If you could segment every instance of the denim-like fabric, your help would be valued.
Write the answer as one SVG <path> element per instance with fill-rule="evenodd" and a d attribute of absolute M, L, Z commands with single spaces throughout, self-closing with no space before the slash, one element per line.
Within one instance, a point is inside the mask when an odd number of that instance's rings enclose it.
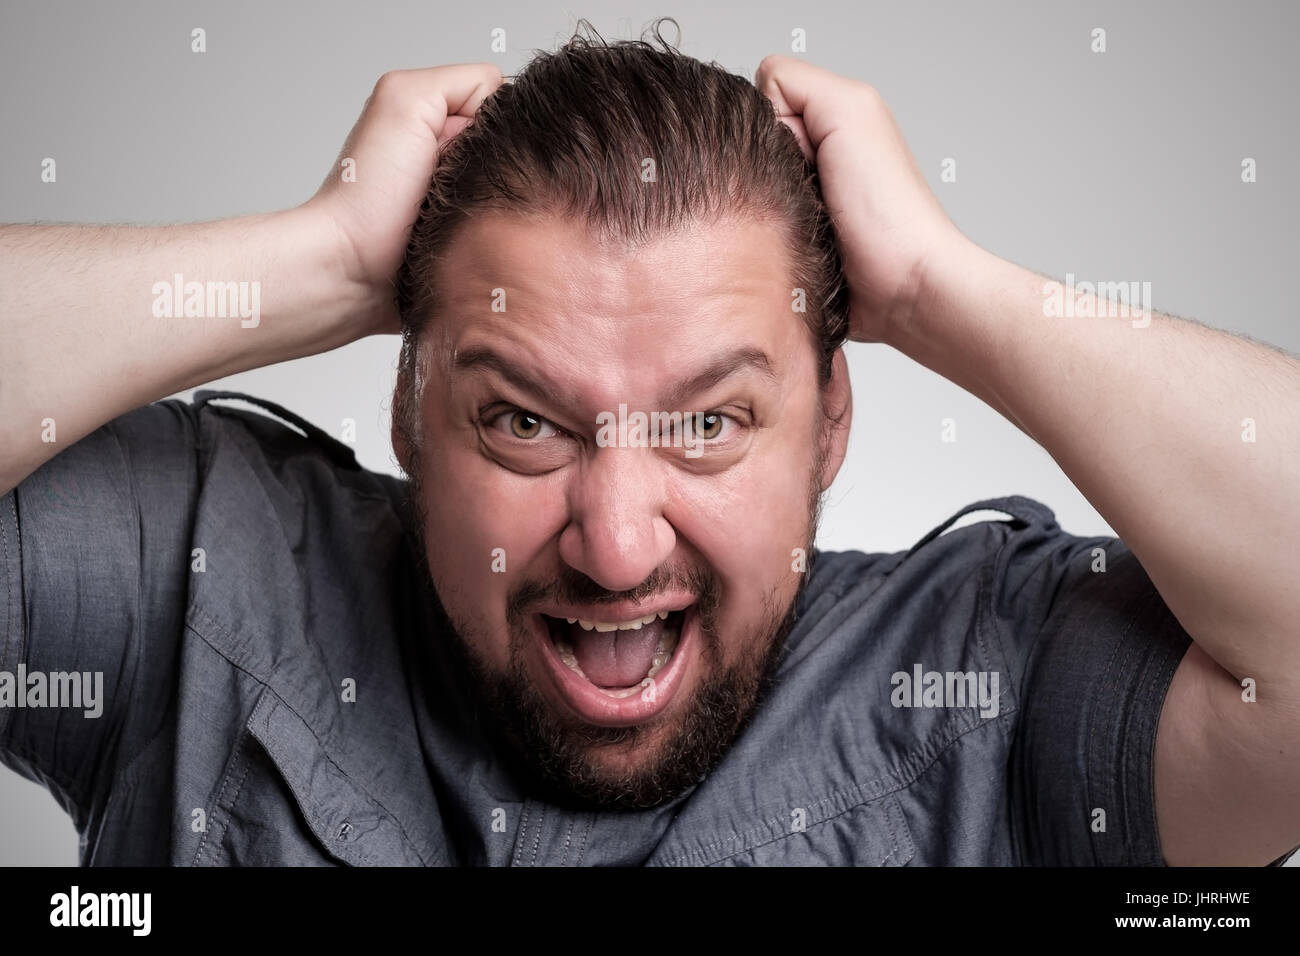
<path fill-rule="evenodd" d="M 348 448 L 281 407 L 260 403 L 293 426 L 225 402 L 231 393 L 202 392 L 193 404 L 170 400 L 132 411 L 63 452 L 0 500 L 0 671 L 103 671 L 106 703 L 98 720 L 68 709 L 0 708 L 0 760 L 50 789 L 77 822 L 85 864 L 705 865 L 710 864 L 1162 864 L 1153 805 L 1153 745 L 1164 695 L 1189 640 L 1122 541 L 1066 535 L 1043 504 L 1017 496 L 977 503 L 948 519 L 905 554 L 817 553 L 775 688 L 721 763 L 692 790 L 665 807 L 634 813 L 583 813 L 547 803 L 526 792 L 481 736 L 478 713 L 444 657 L 448 634 L 406 528 L 405 483 L 360 469 Z M 999 707 L 894 707 L 892 673 L 923 671 L 998 673 Z M 942 533 L 960 513 L 993 508 L 1006 516 Z M 1094 571 L 1097 549 L 1105 551 L 1106 571 Z"/>

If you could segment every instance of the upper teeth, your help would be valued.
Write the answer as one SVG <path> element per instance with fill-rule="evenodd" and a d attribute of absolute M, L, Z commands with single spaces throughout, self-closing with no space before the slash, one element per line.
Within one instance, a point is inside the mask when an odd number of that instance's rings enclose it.
<path fill-rule="evenodd" d="M 616 698 L 624 698 L 641 691 L 645 688 L 648 679 L 653 686 L 653 679 L 667 664 L 674 654 L 681 636 L 678 630 L 666 630 L 660 634 L 647 674 L 638 684 L 622 689 L 601 688 L 602 692 Z M 580 666 L 571 643 L 558 635 L 554 640 L 558 655 L 563 663 L 580 676 L 586 679 L 586 675 Z"/>
<path fill-rule="evenodd" d="M 578 623 L 582 629 L 589 631 L 594 630 L 598 632 L 610 632 L 618 630 L 627 630 L 638 629 L 658 619 L 666 619 L 669 613 L 665 610 L 640 618 L 624 622 L 602 622 L 579 619 L 572 617 L 566 619 L 569 624 Z"/>

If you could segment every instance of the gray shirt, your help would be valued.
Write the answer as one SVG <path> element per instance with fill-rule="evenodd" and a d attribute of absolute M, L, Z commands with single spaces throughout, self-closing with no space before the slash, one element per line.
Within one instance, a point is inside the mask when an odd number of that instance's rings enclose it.
<path fill-rule="evenodd" d="M 1162 701 L 1189 640 L 1135 558 L 1118 538 L 1069 536 L 1045 506 L 1019 495 L 974 503 L 898 554 L 816 553 L 774 688 L 719 765 L 682 797 L 651 811 L 598 813 L 538 800 L 485 740 L 482 714 L 447 662 L 447 623 L 417 558 L 402 481 L 361 469 L 349 448 L 280 406 L 232 393 L 199 392 L 192 403 L 168 400 L 125 414 L 59 454 L 0 500 L 0 672 L 24 699 L 0 697 L 0 761 L 49 788 L 77 823 L 85 864 L 425 864 L 561 865 L 844 864 L 1162 864 L 1153 799 L 1154 745 Z M 54 677 L 39 707 L 32 674 L 103 674 L 101 710 L 51 705 L 58 681 L 68 703 L 69 679 Z M 1007 517 L 947 530 L 960 514 L 985 508 Z M 221 402 L 233 397 L 262 406 L 282 420 Z"/>

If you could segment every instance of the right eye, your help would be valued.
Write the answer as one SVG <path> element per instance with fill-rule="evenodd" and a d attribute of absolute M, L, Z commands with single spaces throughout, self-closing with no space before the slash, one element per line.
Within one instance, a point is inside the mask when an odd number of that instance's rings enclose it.
<path fill-rule="evenodd" d="M 489 420 L 489 426 L 512 438 L 522 441 L 531 441 L 552 437 L 559 433 L 556 427 L 547 420 L 524 409 L 512 409 L 501 412 Z"/>

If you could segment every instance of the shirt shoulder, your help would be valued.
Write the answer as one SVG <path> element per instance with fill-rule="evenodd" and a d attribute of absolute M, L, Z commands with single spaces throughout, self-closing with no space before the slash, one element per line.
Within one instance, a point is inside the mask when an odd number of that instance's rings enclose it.
<path fill-rule="evenodd" d="M 1163 691 L 1186 644 L 1138 564 L 1117 538 L 1072 536 L 1061 529 L 1049 507 L 1020 495 L 977 502 L 962 508 L 902 553 L 817 553 L 774 688 L 745 734 L 704 787 L 728 791 L 722 800 L 701 799 L 725 833 L 704 845 L 730 845 L 735 859 L 762 862 L 906 863 L 1006 865 L 1038 861 L 1151 860 L 1150 757 Z M 1110 800 L 1113 838 L 1100 858 L 1086 817 L 1062 797 L 1069 786 L 1124 794 L 1124 801 Z M 1092 734 L 1104 710 L 1118 705 L 1107 732 L 1100 747 Z M 954 527 L 963 516 L 982 511 L 1000 511 L 1003 518 Z M 1135 738 L 1119 735 L 1121 725 L 1142 729 Z M 1028 735 L 1022 730 L 1027 713 L 1034 719 Z"/>
<path fill-rule="evenodd" d="M 396 812 L 418 820 L 429 804 L 412 781 L 391 775 L 367 740 L 384 739 L 387 753 L 419 754 L 399 636 L 419 624 L 428 609 L 409 526 L 405 482 L 358 467 L 351 449 L 286 409 L 251 395 L 199 391 L 192 402 L 171 399 L 128 412 L 70 446 L 0 499 L 0 672 L 84 673 L 103 678 L 96 709 L 85 717 L 48 707 L 0 711 L 0 760 L 54 792 L 83 832 L 83 863 L 320 862 L 322 844 L 335 858 L 376 859 L 355 849 L 355 836 L 336 845 L 326 823 L 339 813 L 391 820 Z M 429 840 L 392 839 L 387 859 L 431 859 Z M 247 817 L 281 828 L 277 848 L 259 845 L 260 829 L 235 825 Z M 195 808 L 209 816 L 204 832 L 190 827 Z"/>
<path fill-rule="evenodd" d="M 178 851 L 201 863 L 294 863 L 326 858 L 354 864 L 431 863 L 443 858 L 446 842 L 425 774 L 413 687 L 417 682 L 411 643 L 432 629 L 435 602 L 415 537 L 407 482 L 360 468 L 350 448 L 286 409 L 248 396 L 231 396 L 260 406 L 293 428 L 257 412 L 208 404 L 220 426 L 211 428 L 206 473 L 193 524 L 193 544 L 205 549 L 207 568 L 192 587 L 186 623 L 197 650 L 194 669 L 182 678 L 190 699 L 181 712 L 178 734 L 192 750 L 184 759 L 202 768 L 197 776 L 240 803 L 221 809 L 233 818 L 260 819 L 258 827 L 229 827 L 218 842 L 186 835 Z M 282 830 L 280 845 L 270 857 L 258 835 L 269 827 Z M 222 789 L 253 767 L 239 792 Z"/>

